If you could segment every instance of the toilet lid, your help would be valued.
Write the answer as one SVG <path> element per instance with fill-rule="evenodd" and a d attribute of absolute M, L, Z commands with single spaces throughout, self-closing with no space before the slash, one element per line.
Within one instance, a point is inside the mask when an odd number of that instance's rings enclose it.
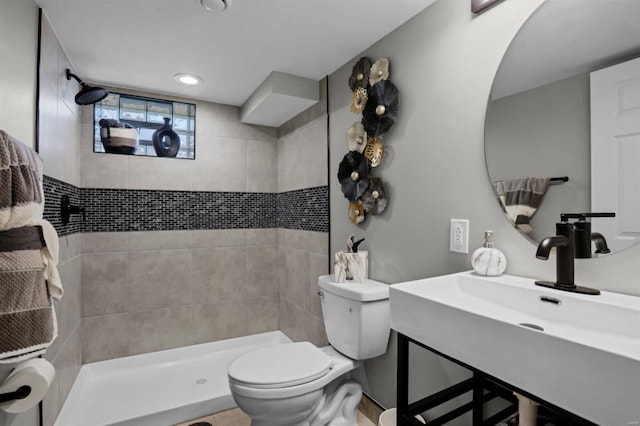
<path fill-rule="evenodd" d="M 276 345 L 250 352 L 240 357 L 229 366 L 228 375 L 234 380 L 252 387 L 263 388 L 280 388 L 298 385 L 315 380 L 327 374 L 330 370 L 333 364 L 330 357 L 309 342 L 300 342 Z"/>

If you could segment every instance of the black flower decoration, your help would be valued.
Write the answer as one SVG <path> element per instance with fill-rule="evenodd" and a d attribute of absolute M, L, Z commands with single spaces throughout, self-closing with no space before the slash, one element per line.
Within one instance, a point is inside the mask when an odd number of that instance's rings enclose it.
<path fill-rule="evenodd" d="M 368 166 L 366 158 L 360 153 L 356 151 L 349 151 L 344 157 L 339 166 L 338 174 L 338 178 L 341 185 L 342 192 L 349 201 L 354 202 L 361 197 L 369 185 L 368 172 Z"/>
<path fill-rule="evenodd" d="M 350 77 L 348 82 L 350 87 L 352 91 L 356 91 L 359 88 L 365 88 L 368 86 L 369 82 L 370 69 L 372 64 L 370 59 L 367 57 L 361 57 L 358 61 L 354 66 Z"/>
<path fill-rule="evenodd" d="M 363 111 L 363 115 L 362 122 L 368 135 L 372 137 L 376 137 L 388 131 L 397 120 L 399 91 L 395 85 L 389 80 L 381 80 L 373 86 L 369 88 L 367 102 Z"/>
<path fill-rule="evenodd" d="M 381 214 L 385 209 L 388 203 L 388 199 L 381 178 L 371 177 L 369 179 L 369 185 L 362 197 L 363 205 L 365 211 L 373 215 Z"/>

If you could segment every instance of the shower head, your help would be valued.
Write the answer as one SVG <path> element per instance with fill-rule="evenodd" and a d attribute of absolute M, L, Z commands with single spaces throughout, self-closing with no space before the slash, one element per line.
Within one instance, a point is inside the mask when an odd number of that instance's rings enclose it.
<path fill-rule="evenodd" d="M 96 87 L 88 85 L 81 80 L 78 76 L 74 74 L 67 68 L 66 73 L 67 80 L 74 78 L 81 86 L 81 90 L 76 94 L 75 99 L 76 104 L 81 105 L 88 105 L 96 103 L 104 99 L 108 95 L 108 91 L 100 87 Z"/>

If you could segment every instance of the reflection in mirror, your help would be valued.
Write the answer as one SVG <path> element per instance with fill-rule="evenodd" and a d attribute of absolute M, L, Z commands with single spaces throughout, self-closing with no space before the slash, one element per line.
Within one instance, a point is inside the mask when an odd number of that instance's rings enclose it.
<path fill-rule="evenodd" d="M 485 155 L 490 182 L 507 217 L 526 237 L 536 243 L 553 234 L 561 213 L 616 212 L 616 218 L 591 218 L 593 231 L 604 235 L 613 253 L 636 243 L 640 234 L 640 172 L 640 141 L 640 58 L 640 29 L 635 17 L 640 16 L 640 2 L 633 0 L 586 1 L 547 0 L 534 12 L 515 37 L 504 56 L 495 78 L 488 105 L 485 126 Z M 597 111 L 615 111 L 615 120 Z M 567 176 L 567 181 L 550 179 Z"/>
<path fill-rule="evenodd" d="M 104 100 L 95 104 L 94 109 L 94 152 L 101 152 L 147 156 L 163 156 L 190 159 L 195 159 L 195 135 L 196 117 L 194 104 L 141 97 L 116 93 L 111 92 Z"/>

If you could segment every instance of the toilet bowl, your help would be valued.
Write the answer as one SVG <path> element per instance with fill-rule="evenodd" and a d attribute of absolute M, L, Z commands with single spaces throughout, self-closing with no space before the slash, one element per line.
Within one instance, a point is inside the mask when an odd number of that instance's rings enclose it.
<path fill-rule="evenodd" d="M 231 364 L 228 371 L 229 384 L 232 395 L 237 404 L 252 420 L 252 426 L 356 426 L 356 410 L 362 395 L 360 380 L 361 360 L 385 354 L 390 332 L 390 323 L 388 297 L 388 285 L 371 280 L 364 283 L 335 283 L 332 276 L 321 276 L 318 282 L 322 304 L 323 318 L 331 346 L 319 348 L 308 342 L 287 343 L 260 349 L 245 354 Z"/>
<path fill-rule="evenodd" d="M 360 362 L 347 358 L 330 347 L 318 348 L 308 342 L 299 342 L 278 345 L 250 352 L 234 362 L 229 369 L 229 383 L 232 394 L 239 407 L 252 418 L 252 426 L 319 426 L 327 424 L 326 419 L 332 420 L 332 425 L 354 426 L 355 422 L 355 410 L 360 400 L 362 392 L 357 380 Z"/>

